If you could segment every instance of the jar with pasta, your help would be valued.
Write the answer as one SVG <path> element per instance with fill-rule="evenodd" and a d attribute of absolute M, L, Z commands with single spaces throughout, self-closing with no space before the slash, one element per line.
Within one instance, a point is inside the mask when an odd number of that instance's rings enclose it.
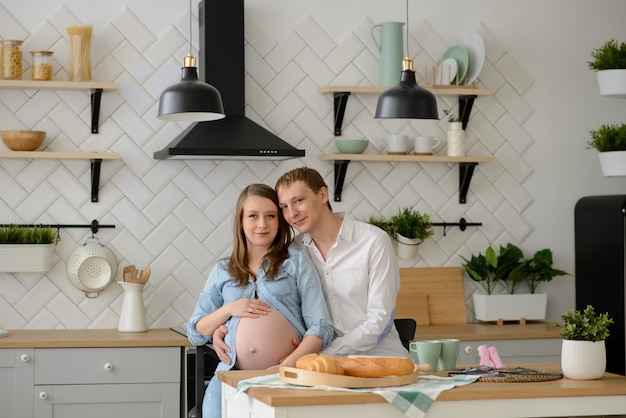
<path fill-rule="evenodd" d="M 31 51 L 32 58 L 31 73 L 31 80 L 47 81 L 52 80 L 53 70 L 52 63 L 52 59 L 53 51 Z"/>
<path fill-rule="evenodd" d="M 19 40 L 1 40 L 2 45 L 0 55 L 1 53 L 1 68 L 2 78 L 8 80 L 16 80 L 22 78 L 22 54 L 20 47 L 23 41 Z"/>

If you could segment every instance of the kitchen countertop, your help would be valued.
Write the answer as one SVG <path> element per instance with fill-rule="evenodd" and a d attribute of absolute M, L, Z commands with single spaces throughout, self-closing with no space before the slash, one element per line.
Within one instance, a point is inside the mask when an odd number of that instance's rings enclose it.
<path fill-rule="evenodd" d="M 191 345 L 187 338 L 169 329 L 151 329 L 146 332 L 121 332 L 110 329 L 92 330 L 9 330 L 9 335 L 0 339 L 0 348 L 76 348 L 117 347 L 182 347 Z"/>
<path fill-rule="evenodd" d="M 463 341 L 490 340 L 538 339 L 551 338 L 560 338 L 560 328 L 544 323 L 527 323 L 524 325 L 517 323 L 506 323 L 502 325 L 498 325 L 493 323 L 471 323 L 459 325 L 440 325 L 418 326 L 415 333 L 415 340 L 419 340 L 449 338 L 457 338 Z"/>

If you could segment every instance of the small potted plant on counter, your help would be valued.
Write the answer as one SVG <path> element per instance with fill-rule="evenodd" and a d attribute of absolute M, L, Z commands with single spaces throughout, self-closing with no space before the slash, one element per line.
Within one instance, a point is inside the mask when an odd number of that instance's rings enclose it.
<path fill-rule="evenodd" d="M 5 272 L 46 272 L 52 267 L 52 256 L 54 248 L 58 239 L 58 232 L 52 228 L 47 226 L 40 226 L 26 227 L 18 225 L 10 225 L 0 227 L 0 271 Z"/>
<path fill-rule="evenodd" d="M 410 259 L 417 257 L 417 246 L 425 239 L 433 235 L 432 224 L 429 214 L 421 214 L 419 211 L 408 208 L 398 209 L 397 215 L 392 216 L 390 220 L 397 243 L 397 254 L 399 258 Z"/>
<path fill-rule="evenodd" d="M 626 97 L 626 43 L 611 39 L 598 48 L 594 49 L 591 53 L 593 60 L 587 62 L 590 69 L 596 71 L 600 93 L 602 96 L 617 97 Z"/>
<path fill-rule="evenodd" d="M 571 310 L 564 312 L 561 316 L 563 321 L 560 332 L 563 342 L 561 356 L 562 371 L 567 378 L 580 380 L 597 379 L 603 376 L 606 366 L 606 350 L 605 341 L 610 335 L 609 325 L 615 323 L 608 313 L 596 313 L 595 308 L 588 304 L 584 310 Z"/>
<path fill-rule="evenodd" d="M 598 155 L 603 175 L 606 176 L 626 176 L 626 124 L 603 124 L 598 129 L 590 131 L 591 139 L 587 143 L 587 148 L 599 151 Z"/>

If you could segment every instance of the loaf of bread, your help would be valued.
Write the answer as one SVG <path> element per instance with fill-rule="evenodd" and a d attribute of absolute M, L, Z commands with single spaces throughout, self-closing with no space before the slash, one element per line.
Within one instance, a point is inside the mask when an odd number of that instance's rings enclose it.
<path fill-rule="evenodd" d="M 335 374 L 343 374 L 356 377 L 373 377 L 396 376 L 405 376 L 415 371 L 415 365 L 410 359 L 401 357 L 348 357 L 346 358 L 314 354 L 307 354 L 299 359 L 296 363 L 296 367 L 300 369 Z"/>

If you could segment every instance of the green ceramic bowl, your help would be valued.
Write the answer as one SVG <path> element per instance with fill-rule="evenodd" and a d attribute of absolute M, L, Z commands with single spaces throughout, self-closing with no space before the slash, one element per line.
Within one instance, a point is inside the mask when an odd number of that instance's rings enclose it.
<path fill-rule="evenodd" d="M 366 139 L 336 139 L 335 144 L 339 152 L 343 154 L 359 154 L 365 151 L 370 141 Z"/>

